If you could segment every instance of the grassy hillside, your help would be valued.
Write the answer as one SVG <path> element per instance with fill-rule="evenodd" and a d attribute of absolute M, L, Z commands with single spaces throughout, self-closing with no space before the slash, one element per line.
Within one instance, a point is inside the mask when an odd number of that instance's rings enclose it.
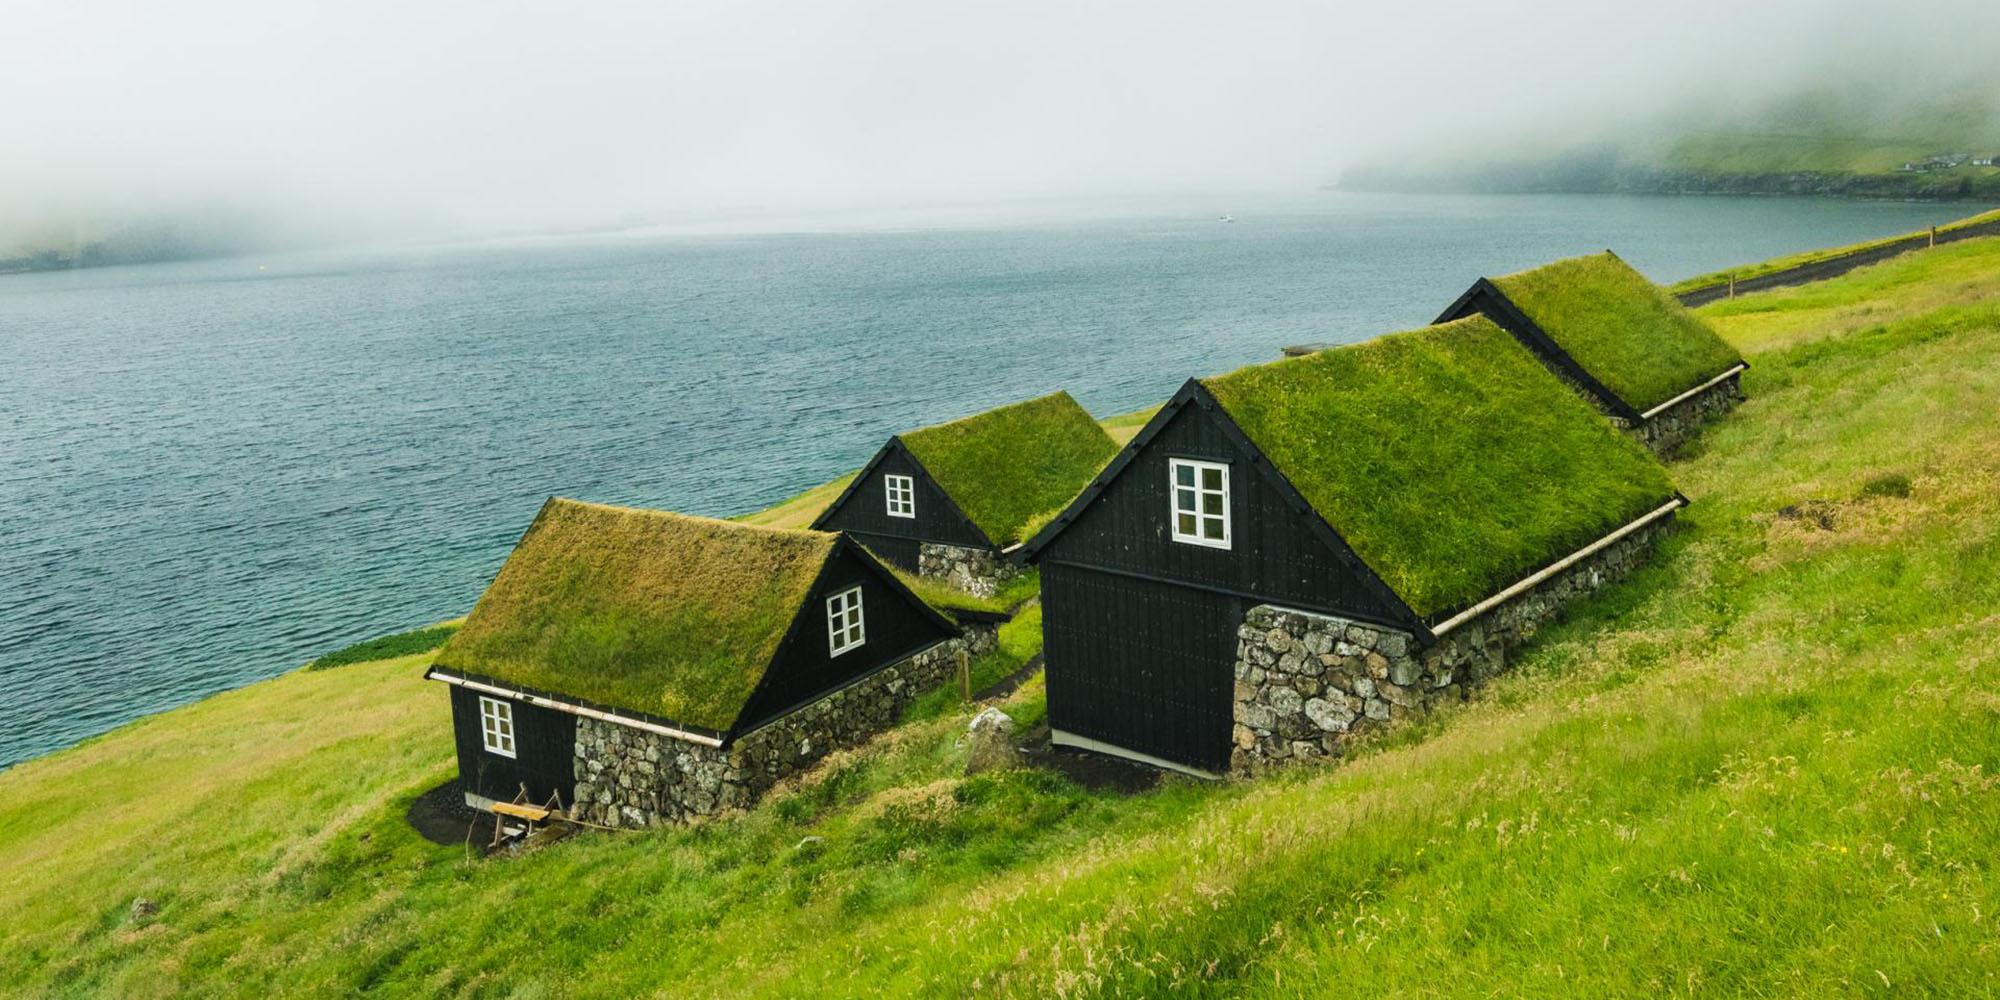
<path fill-rule="evenodd" d="M 1897 93 L 1864 86 L 1807 90 L 1743 110 L 1682 116 L 1677 123 L 1684 131 L 1667 143 L 1659 162 L 1671 168 L 1742 174 L 1812 171 L 1885 174 L 1931 156 L 1961 151 L 1987 157 L 2000 150 L 2000 120 L 1990 84 L 1980 81 Z"/>
<path fill-rule="evenodd" d="M 481 861 L 418 839 L 401 820 L 408 802 L 452 772 L 444 693 L 417 680 L 422 657 L 292 674 L 153 718 L 0 775 L 0 994 L 30 996 L 830 996 L 1968 996 L 2000 994 L 2000 615 L 2000 278 L 2000 242 L 1983 241 L 1901 259 L 1822 285 L 1743 297 L 1704 312 L 1751 360 L 1748 403 L 1708 432 L 1674 478 L 1696 502 L 1651 567 L 1576 610 L 1475 701 L 1363 747 L 1342 766 L 1253 783 L 1167 782 L 1139 796 L 1086 791 L 1045 770 L 963 780 L 957 739 L 972 708 L 952 704 L 861 751 L 842 755 L 750 816 L 682 832 L 585 836 L 525 856 Z M 1033 722 L 1042 694 L 1030 684 L 1004 706 Z"/>
<path fill-rule="evenodd" d="M 1924 233 L 1906 233 L 1890 237 L 1837 247 L 1809 250 L 1764 261 L 1705 273 L 1688 278 L 1666 287 L 1668 293 L 1679 293 L 1722 283 L 1734 278 L 1738 281 L 1811 263 L 1891 244 Z M 1973 215 L 1935 228 L 1940 235 L 1968 227 L 2000 221 L 2000 209 Z"/>
<path fill-rule="evenodd" d="M 1771 95 L 1743 95 L 1734 100 L 1704 99 L 1672 111 L 1624 115 L 1618 125 L 1600 126 L 1587 140 L 1541 134 L 1522 123 L 1464 148 L 1412 152 L 1351 166 L 1340 179 L 1343 187 L 1366 190 L 1431 190 L 1505 192 L 1778 194 L 1983 200 L 2000 197 L 2000 168 L 1969 162 L 2000 153 L 2000 94 L 1989 74 L 1969 73 L 1962 78 L 1921 80 L 1915 76 L 1860 75 L 1842 84 Z"/>

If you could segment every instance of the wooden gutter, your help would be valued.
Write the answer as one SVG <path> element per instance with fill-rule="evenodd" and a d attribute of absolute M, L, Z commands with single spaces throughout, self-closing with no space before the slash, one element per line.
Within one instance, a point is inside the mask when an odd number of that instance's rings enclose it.
<path fill-rule="evenodd" d="M 1557 562 L 1489 597 L 1431 629 L 1434 636 L 1441 636 L 1544 581 L 1645 526 L 1686 505 L 1688 501 L 1678 496 L 1668 502 Z"/>

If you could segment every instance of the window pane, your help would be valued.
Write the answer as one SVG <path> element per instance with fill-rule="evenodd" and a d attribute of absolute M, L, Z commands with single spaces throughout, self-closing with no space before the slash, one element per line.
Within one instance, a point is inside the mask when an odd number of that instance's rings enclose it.
<path fill-rule="evenodd" d="M 1221 469 L 1202 469 L 1203 488 L 1211 490 L 1219 490 L 1223 488 L 1223 474 Z"/>
<path fill-rule="evenodd" d="M 1203 503 L 1202 507 L 1203 513 L 1210 515 L 1222 515 L 1224 499 L 1221 493 L 1205 493 L 1203 497 Z"/>
<path fill-rule="evenodd" d="M 1176 509 L 1190 511 L 1197 509 L 1197 493 L 1191 489 L 1180 489 L 1176 491 Z"/>
<path fill-rule="evenodd" d="M 1220 540 L 1224 537 L 1223 522 L 1219 519 L 1203 519 L 1203 533 L 1208 539 Z"/>
<path fill-rule="evenodd" d="M 1191 466 L 1183 464 L 1175 466 L 1177 484 L 1185 486 L 1193 486 L 1195 482 L 1195 469 Z"/>
<path fill-rule="evenodd" d="M 1194 535 L 1196 530 L 1196 518 L 1193 514 L 1184 513 L 1179 515 L 1177 523 L 1179 533 L 1186 535 Z"/>

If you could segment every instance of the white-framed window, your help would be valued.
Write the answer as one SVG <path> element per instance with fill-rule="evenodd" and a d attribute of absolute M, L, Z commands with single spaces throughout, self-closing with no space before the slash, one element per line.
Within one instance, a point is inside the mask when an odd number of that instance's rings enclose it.
<path fill-rule="evenodd" d="M 1228 467 L 1222 464 L 1184 459 L 1169 459 L 1172 535 L 1177 542 L 1224 548 L 1230 548 L 1229 515 L 1230 505 Z"/>
<path fill-rule="evenodd" d="M 864 631 L 861 587 L 856 586 L 835 594 L 827 600 L 830 656 L 837 656 L 864 644 Z"/>
<path fill-rule="evenodd" d="M 909 476 L 888 474 L 884 478 L 886 493 L 887 512 L 890 517 L 914 518 L 914 489 L 913 478 Z"/>
<path fill-rule="evenodd" d="M 515 734 L 510 702 L 482 696 L 479 700 L 483 747 L 489 752 L 509 758 L 516 757 Z"/>

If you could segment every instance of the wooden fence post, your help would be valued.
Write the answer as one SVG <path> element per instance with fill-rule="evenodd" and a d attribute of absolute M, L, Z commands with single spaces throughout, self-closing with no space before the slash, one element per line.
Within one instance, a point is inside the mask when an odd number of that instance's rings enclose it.
<path fill-rule="evenodd" d="M 1736 283 L 1736 277 L 1732 271 L 1728 277 L 1728 298 L 1732 299 L 1735 297 Z"/>
<path fill-rule="evenodd" d="M 1929 246 L 1932 248 L 1936 247 L 1938 227 L 1934 225 L 1930 227 L 1929 236 Z"/>
<path fill-rule="evenodd" d="M 969 655 L 962 647 L 957 654 L 962 701 L 970 702 L 971 697 L 969 682 Z"/>

